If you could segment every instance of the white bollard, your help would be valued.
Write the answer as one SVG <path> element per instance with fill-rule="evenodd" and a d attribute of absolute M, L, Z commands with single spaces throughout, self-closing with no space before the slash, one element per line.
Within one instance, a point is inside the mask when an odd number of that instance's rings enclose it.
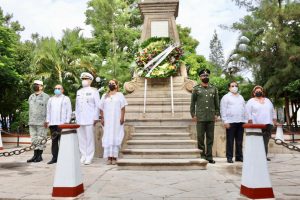
<path fill-rule="evenodd" d="M 0 150 L 3 150 L 4 149 L 3 146 L 1 134 L 1 128 L 0 131 Z"/>
<path fill-rule="evenodd" d="M 244 124 L 246 135 L 245 147 L 244 154 L 244 159 L 242 171 L 242 176 L 241 183 L 240 194 L 252 199 L 274 198 L 274 195 L 272 187 L 268 170 L 266 156 L 262 134 L 262 130 L 261 129 L 267 127 L 262 124 Z"/>
<path fill-rule="evenodd" d="M 80 126 L 76 124 L 65 124 L 59 126 L 62 130 L 62 135 L 61 135 L 59 152 L 57 161 L 53 187 L 52 197 L 75 197 L 84 192 L 84 188 L 83 184 L 81 171 L 80 166 L 80 160 L 78 142 L 78 138 L 76 134 L 76 130 Z"/>
<path fill-rule="evenodd" d="M 279 139 L 283 141 L 284 141 L 284 138 L 282 125 L 278 125 L 276 130 L 276 134 L 275 139 Z"/>

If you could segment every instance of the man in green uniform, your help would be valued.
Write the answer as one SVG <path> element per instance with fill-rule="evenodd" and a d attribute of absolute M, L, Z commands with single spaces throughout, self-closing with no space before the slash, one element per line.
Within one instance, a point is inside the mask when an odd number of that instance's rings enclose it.
<path fill-rule="evenodd" d="M 47 137 L 47 127 L 46 118 L 47 108 L 47 104 L 49 97 L 49 95 L 43 92 L 43 82 L 39 80 L 35 80 L 33 86 L 34 93 L 30 95 L 29 100 L 28 98 L 29 106 L 29 130 L 31 138 L 32 143 L 37 144 L 37 145 L 34 150 L 34 154 L 32 158 L 26 161 L 29 162 L 39 162 L 43 160 L 42 157 L 43 150 L 45 149 L 45 145 L 41 145 L 39 144 L 43 139 Z"/>
<path fill-rule="evenodd" d="M 199 76 L 201 83 L 193 88 L 190 111 L 192 116 L 193 120 L 197 122 L 197 131 L 198 147 L 201 151 L 201 157 L 207 160 L 214 165 L 215 162 L 212 156 L 212 149 L 214 138 L 214 129 L 215 121 L 219 115 L 219 97 L 217 88 L 209 84 L 209 78 L 210 72 L 208 69 L 204 69 L 199 72 Z M 204 142 L 206 136 L 206 149 Z"/>

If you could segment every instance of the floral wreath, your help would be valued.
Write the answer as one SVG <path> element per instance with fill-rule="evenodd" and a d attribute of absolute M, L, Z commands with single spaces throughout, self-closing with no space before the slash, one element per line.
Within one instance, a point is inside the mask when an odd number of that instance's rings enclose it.
<path fill-rule="evenodd" d="M 141 44 L 141 51 L 137 52 L 135 56 L 135 60 L 137 65 L 136 70 L 137 75 L 143 77 L 147 75 L 154 65 L 154 64 L 149 65 L 145 70 L 144 68 L 147 63 L 148 63 L 171 45 L 174 43 L 169 39 L 171 38 L 164 38 L 152 37 L 147 40 Z M 178 67 L 179 69 L 181 59 L 183 55 L 183 51 L 181 47 L 175 47 L 167 57 L 154 69 L 153 70 L 148 77 L 149 78 L 166 78 L 176 74 L 177 72 Z"/>

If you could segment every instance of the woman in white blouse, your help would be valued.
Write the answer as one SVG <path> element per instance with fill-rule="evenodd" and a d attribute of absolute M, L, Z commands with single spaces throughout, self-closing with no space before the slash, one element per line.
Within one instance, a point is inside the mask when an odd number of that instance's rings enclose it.
<path fill-rule="evenodd" d="M 103 157 L 107 159 L 107 164 L 116 164 L 116 163 L 121 145 L 124 135 L 124 126 L 125 106 L 128 105 L 126 100 L 124 96 L 121 92 L 118 92 L 119 88 L 117 80 L 110 80 L 108 85 L 109 89 L 109 92 L 103 95 L 100 102 L 101 123 L 103 127 L 102 145 L 104 149 L 104 153 Z"/>
<path fill-rule="evenodd" d="M 269 140 L 271 136 L 271 131 L 273 127 L 273 125 L 277 125 L 277 119 L 275 111 L 272 103 L 269 99 L 265 97 L 264 89 L 260 86 L 258 85 L 253 88 L 252 93 L 252 98 L 247 102 L 246 106 L 246 110 L 248 118 L 248 123 L 259 124 L 265 124 L 267 125 L 266 129 L 263 129 L 263 137 L 265 148 L 266 156 L 268 152 L 268 146 Z M 270 161 L 269 157 L 267 160 Z"/>

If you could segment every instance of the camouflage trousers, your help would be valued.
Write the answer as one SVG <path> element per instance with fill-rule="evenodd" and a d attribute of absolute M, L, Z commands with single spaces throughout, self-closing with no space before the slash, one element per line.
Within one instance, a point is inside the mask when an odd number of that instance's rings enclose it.
<path fill-rule="evenodd" d="M 47 131 L 48 129 L 41 125 L 30 125 L 29 128 L 29 130 L 31 138 L 31 142 L 34 144 L 39 144 L 46 136 L 47 138 Z M 46 147 L 45 143 L 44 145 L 37 145 L 35 149 L 36 150 L 44 150 Z"/>

